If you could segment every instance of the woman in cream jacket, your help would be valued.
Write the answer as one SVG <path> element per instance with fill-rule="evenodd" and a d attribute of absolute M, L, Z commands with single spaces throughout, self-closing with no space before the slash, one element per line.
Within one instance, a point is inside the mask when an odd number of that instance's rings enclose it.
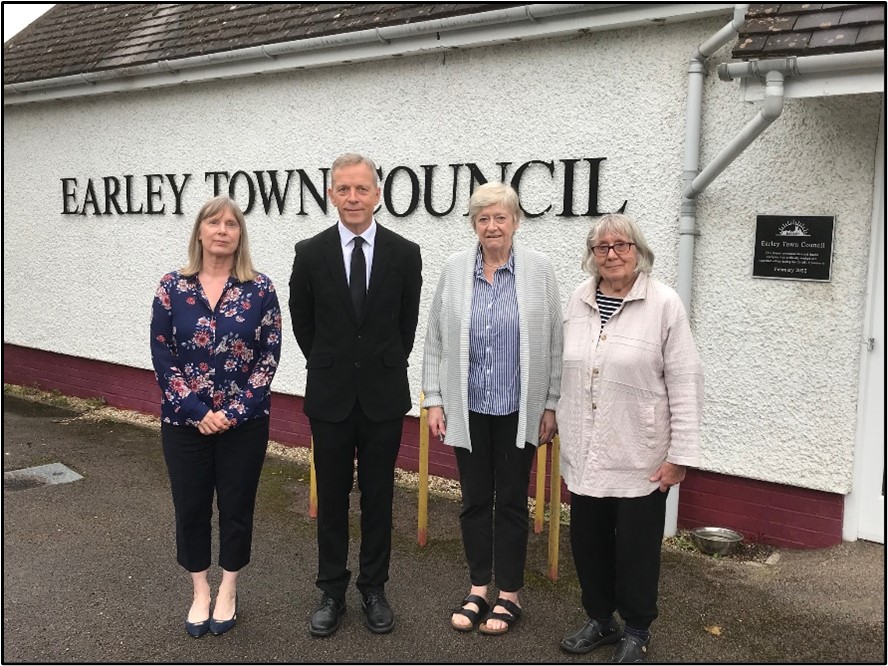
<path fill-rule="evenodd" d="M 650 625 L 657 616 L 657 594 L 666 497 L 670 487 L 683 481 L 686 467 L 699 464 L 699 431 L 703 394 L 701 365 L 683 305 L 675 291 L 649 276 L 654 257 L 635 221 L 624 215 L 614 214 L 601 217 L 588 235 L 584 267 L 592 276 L 577 287 L 569 302 L 565 318 L 562 396 L 558 406 L 563 477 L 571 493 L 571 544 L 588 623 L 560 643 L 570 653 L 586 653 L 602 645 L 619 642 L 613 662 L 642 661 L 648 651 Z M 626 624 L 621 632 L 612 615 L 616 609 Z"/>

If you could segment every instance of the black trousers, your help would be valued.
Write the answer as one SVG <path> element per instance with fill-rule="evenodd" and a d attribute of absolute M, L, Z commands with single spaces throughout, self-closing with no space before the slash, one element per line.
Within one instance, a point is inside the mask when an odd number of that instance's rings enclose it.
<path fill-rule="evenodd" d="M 347 567 L 349 540 L 349 495 L 353 486 L 355 456 L 357 461 L 361 516 L 360 569 L 356 584 L 362 595 L 372 591 L 383 591 L 388 578 L 391 553 L 392 509 L 395 465 L 400 445 L 403 417 L 379 422 L 369 420 L 357 402 L 347 420 L 340 422 L 326 422 L 311 418 L 318 499 L 318 567 L 317 586 L 333 598 L 343 600 L 352 574 Z"/>
<path fill-rule="evenodd" d="M 502 591 L 513 592 L 523 588 L 529 523 L 527 502 L 530 471 L 537 448 L 528 443 L 522 450 L 515 446 L 519 413 L 502 416 L 485 415 L 469 411 L 469 422 L 472 451 L 459 447 L 455 449 L 462 491 L 461 532 L 472 585 L 482 586 L 490 583 L 495 571 L 497 587 Z"/>
<path fill-rule="evenodd" d="M 216 435 L 203 435 L 194 427 L 163 424 L 161 429 L 163 449 L 170 479 L 176 518 L 177 561 L 189 572 L 205 571 L 211 564 L 212 503 L 215 491 L 219 518 L 219 565 L 227 571 L 238 571 L 250 561 L 255 499 L 269 436 L 269 418 L 265 417 L 247 422 Z"/>
<path fill-rule="evenodd" d="M 648 496 L 633 498 L 595 498 L 571 493 L 571 512 L 570 535 L 574 561 L 582 592 L 582 604 L 591 619 L 609 618 L 616 609 L 628 626 L 647 630 L 658 614 L 657 600 L 661 553 L 667 493 L 656 490 Z"/>

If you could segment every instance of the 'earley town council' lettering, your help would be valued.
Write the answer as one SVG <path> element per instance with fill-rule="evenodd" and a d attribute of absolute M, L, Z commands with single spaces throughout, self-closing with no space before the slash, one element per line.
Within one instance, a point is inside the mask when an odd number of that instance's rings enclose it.
<path fill-rule="evenodd" d="M 109 176 L 81 179 L 70 177 L 61 178 L 63 215 L 182 215 L 182 197 L 192 173 Z M 312 204 L 326 215 L 328 204 L 325 193 L 329 185 L 329 168 L 319 168 L 313 177 L 304 169 L 237 171 L 205 171 L 204 184 L 212 189 L 211 197 L 226 194 L 237 201 L 247 214 L 260 205 L 266 214 L 285 214 L 289 202 L 298 204 L 297 215 L 309 215 L 306 204 Z M 437 217 L 449 215 L 456 209 L 458 184 L 468 182 L 470 192 L 490 179 L 474 162 L 450 164 L 445 168 L 433 164 L 421 165 L 418 170 L 400 164 L 387 171 L 378 168 L 382 191 L 381 207 L 394 217 L 405 217 L 415 213 L 420 206 L 430 215 Z M 560 210 L 556 217 L 598 216 L 608 211 L 599 210 L 600 165 L 606 158 L 560 159 Z M 499 181 L 509 183 L 520 193 L 525 180 L 545 178 L 556 181 L 556 161 L 531 160 L 514 166 L 513 162 L 497 162 Z M 587 178 L 586 202 L 581 204 L 573 197 L 578 176 Z M 540 217 L 552 209 L 553 203 L 542 210 L 523 210 L 528 218 Z M 447 202 L 433 201 L 433 191 L 448 191 Z M 622 212 L 628 203 L 625 199 L 616 212 Z"/>

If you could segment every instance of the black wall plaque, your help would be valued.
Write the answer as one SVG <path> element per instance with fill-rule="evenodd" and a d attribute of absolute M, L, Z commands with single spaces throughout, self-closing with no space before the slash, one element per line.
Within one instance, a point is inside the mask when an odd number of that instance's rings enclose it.
<path fill-rule="evenodd" d="M 754 252 L 753 277 L 783 279 L 825 281 L 830 281 L 834 223 L 834 216 L 770 215 L 757 215 L 757 221 Z"/>

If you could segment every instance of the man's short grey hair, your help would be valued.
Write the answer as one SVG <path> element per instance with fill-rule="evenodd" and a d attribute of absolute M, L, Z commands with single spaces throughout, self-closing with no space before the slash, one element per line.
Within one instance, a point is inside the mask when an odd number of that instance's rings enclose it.
<path fill-rule="evenodd" d="M 331 175 L 331 184 L 336 171 L 342 168 L 359 164 L 364 164 L 368 166 L 372 172 L 374 177 L 375 186 L 379 188 L 379 178 L 376 165 L 373 160 L 358 153 L 344 153 L 337 157 L 332 164 Z"/>

